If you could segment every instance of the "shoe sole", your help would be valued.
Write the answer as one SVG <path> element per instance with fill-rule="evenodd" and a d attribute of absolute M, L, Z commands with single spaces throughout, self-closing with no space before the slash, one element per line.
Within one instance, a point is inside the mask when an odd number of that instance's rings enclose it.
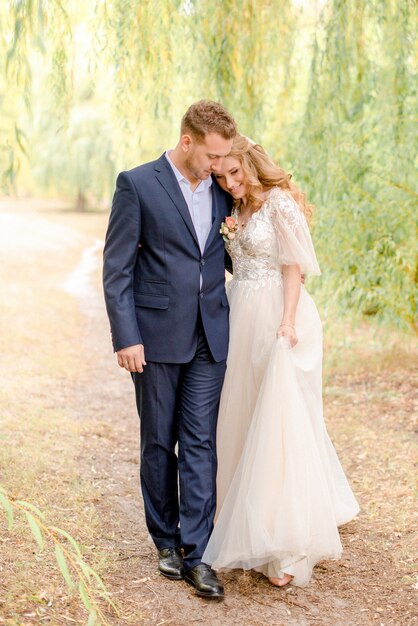
<path fill-rule="evenodd" d="M 224 593 L 208 592 L 198 591 L 195 586 L 194 582 L 186 577 L 184 577 L 184 579 L 187 583 L 195 588 L 195 592 L 197 596 L 204 598 L 223 599 L 224 597 Z"/>
<path fill-rule="evenodd" d="M 166 573 L 160 570 L 159 569 L 159 573 L 165 577 L 171 580 L 184 580 L 184 575 L 175 575 Z"/>
<path fill-rule="evenodd" d="M 224 594 L 208 593 L 200 592 L 196 590 L 196 594 L 198 597 L 215 599 L 222 600 L 224 599 Z"/>

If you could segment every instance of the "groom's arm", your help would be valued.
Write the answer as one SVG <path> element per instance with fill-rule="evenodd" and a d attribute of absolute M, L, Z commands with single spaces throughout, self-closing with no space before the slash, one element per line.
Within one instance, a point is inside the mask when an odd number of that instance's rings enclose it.
<path fill-rule="evenodd" d="M 232 209 L 232 196 L 223 190 L 219 185 L 215 178 L 216 183 L 223 194 L 226 202 L 226 216 L 231 215 Z M 224 261 L 225 269 L 231 274 L 233 274 L 233 267 L 232 260 L 229 254 L 225 248 L 224 255 Z"/>
<path fill-rule="evenodd" d="M 111 328 L 113 346 L 118 358 L 119 365 L 131 371 L 142 371 L 142 366 L 145 362 L 143 351 L 143 342 L 136 318 L 133 291 L 133 274 L 140 242 L 141 230 L 141 213 L 138 195 L 128 172 L 122 172 L 118 177 L 104 247 L 103 282 L 106 306 Z"/>

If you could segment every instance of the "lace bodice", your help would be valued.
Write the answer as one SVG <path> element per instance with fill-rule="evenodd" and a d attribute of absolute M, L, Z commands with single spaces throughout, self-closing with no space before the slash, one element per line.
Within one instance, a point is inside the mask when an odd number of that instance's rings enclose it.
<path fill-rule="evenodd" d="M 319 270 L 305 217 L 292 197 L 282 189 L 275 187 L 271 191 L 260 209 L 252 215 L 244 228 L 238 230 L 234 239 L 226 243 L 226 248 L 233 261 L 234 281 L 256 281 L 257 286 L 262 286 L 271 281 L 281 284 L 281 265 L 299 264 L 304 273 L 319 274 Z"/>

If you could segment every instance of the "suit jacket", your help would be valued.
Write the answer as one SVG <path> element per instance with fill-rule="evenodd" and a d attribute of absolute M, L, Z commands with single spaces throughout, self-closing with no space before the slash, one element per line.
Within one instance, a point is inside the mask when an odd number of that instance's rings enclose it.
<path fill-rule="evenodd" d="M 142 342 L 146 360 L 169 363 L 185 363 L 193 358 L 197 343 L 197 328 L 199 311 L 211 353 L 216 362 L 226 358 L 228 346 L 228 318 L 229 308 L 224 286 L 225 266 L 224 243 L 219 231 L 221 223 L 230 212 L 231 201 L 214 180 L 212 187 L 212 226 L 202 254 L 186 202 L 173 172 L 163 154 L 158 160 L 119 174 L 116 186 L 105 244 L 103 277 L 106 306 L 110 322 L 114 351 Z"/>

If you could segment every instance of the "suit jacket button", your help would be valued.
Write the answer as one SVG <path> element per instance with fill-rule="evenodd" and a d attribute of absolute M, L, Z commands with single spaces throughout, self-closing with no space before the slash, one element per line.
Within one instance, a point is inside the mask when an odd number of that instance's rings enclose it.
<path fill-rule="evenodd" d="M 200 299 L 203 299 L 204 297 L 204 293 L 202 292 L 200 292 Z"/>
<path fill-rule="evenodd" d="M 200 262 L 200 265 L 203 267 L 205 264 L 205 259 L 202 258 Z"/>

